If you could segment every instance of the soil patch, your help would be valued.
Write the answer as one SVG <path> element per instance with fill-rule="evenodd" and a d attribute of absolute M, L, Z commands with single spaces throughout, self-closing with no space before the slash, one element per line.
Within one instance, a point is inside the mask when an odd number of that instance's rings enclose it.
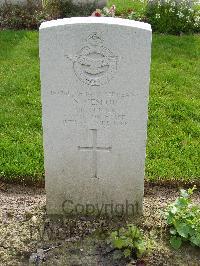
<path fill-rule="evenodd" d="M 162 217 L 162 212 L 164 207 L 178 196 L 178 188 L 146 184 L 145 188 L 144 205 L 144 215 L 133 220 L 115 220 L 95 219 L 91 220 L 83 218 L 76 219 L 62 218 L 51 219 L 47 217 L 45 208 L 46 202 L 45 192 L 43 188 L 27 187 L 19 185 L 0 184 L 0 265 L 65 265 L 69 266 L 82 265 L 140 265 L 181 265 L 200 265 L 200 249 L 190 246 L 186 243 L 180 250 L 174 251 L 169 245 L 169 241 L 167 231 L 168 230 Z M 127 261 L 119 258 L 117 251 L 109 247 L 105 240 L 110 231 L 116 229 L 124 224 L 129 222 L 139 225 L 149 242 L 149 252 L 144 256 L 143 261 Z M 200 192 L 198 191 L 193 196 L 193 200 L 200 204 Z"/>

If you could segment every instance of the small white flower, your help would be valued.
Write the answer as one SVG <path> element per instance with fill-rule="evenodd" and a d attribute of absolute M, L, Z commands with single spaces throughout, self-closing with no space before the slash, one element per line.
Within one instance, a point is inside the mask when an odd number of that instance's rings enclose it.
<path fill-rule="evenodd" d="M 173 7 L 177 6 L 176 5 L 176 2 L 172 2 L 171 5 Z"/>
<path fill-rule="evenodd" d="M 200 22 L 200 16 L 197 16 L 194 18 L 195 22 L 196 23 Z"/>
<path fill-rule="evenodd" d="M 181 12 L 179 10 L 177 14 L 179 18 L 183 18 L 184 16 L 185 15 Z"/>
<path fill-rule="evenodd" d="M 161 5 L 161 2 L 159 0 L 157 3 L 158 7 L 162 6 Z"/>
<path fill-rule="evenodd" d="M 156 19 L 160 19 L 160 14 L 157 14 L 155 15 Z"/>

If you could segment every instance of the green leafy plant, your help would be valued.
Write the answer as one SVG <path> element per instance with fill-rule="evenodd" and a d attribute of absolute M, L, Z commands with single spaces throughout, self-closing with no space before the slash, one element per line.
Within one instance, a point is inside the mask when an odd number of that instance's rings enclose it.
<path fill-rule="evenodd" d="M 146 12 L 145 17 L 146 15 L 147 20 L 152 26 L 153 30 L 162 33 L 178 34 L 185 33 L 189 33 L 198 32 L 200 29 L 200 21 L 199 2 L 192 1 L 188 0 L 182 0 L 178 1 L 174 0 L 150 0 L 146 8 Z"/>
<path fill-rule="evenodd" d="M 20 4 L 8 4 L 6 3 L 0 6 L 0 28 L 15 29 L 37 29 L 39 26 L 43 21 L 50 20 L 54 18 L 44 9 L 42 7 L 40 4 L 32 2 L 26 2 L 28 3 Z"/>
<path fill-rule="evenodd" d="M 135 16 L 136 16 L 140 18 L 143 17 L 144 12 L 146 8 L 147 2 L 147 0 L 128 0 L 124 1 L 120 0 L 110 0 L 108 1 L 108 5 L 110 8 L 113 4 L 117 7 L 116 10 L 116 16 L 122 17 L 125 18 L 129 18 L 129 16 L 133 17 L 133 15 L 135 20 Z M 134 16 L 133 13 L 136 14 Z"/>
<path fill-rule="evenodd" d="M 145 253 L 146 249 L 146 247 L 142 232 L 134 225 L 133 224 L 129 224 L 126 229 L 123 227 L 118 230 L 111 233 L 109 239 L 109 243 L 116 249 L 118 249 L 122 251 L 125 258 L 130 258 L 132 257 L 137 258 L 141 258 L 144 253 Z"/>
<path fill-rule="evenodd" d="M 36 1 L 29 0 L 27 3 L 22 3 L 12 4 L 6 3 L 0 6 L 0 29 L 38 29 L 41 23 L 49 20 L 67 17 L 80 16 L 89 16 L 95 7 L 95 3 L 75 4 L 70 0 L 64 1 L 66 0 L 43 0 L 41 3 Z"/>
<path fill-rule="evenodd" d="M 167 207 L 166 214 L 166 219 L 167 223 L 170 227 L 170 232 L 171 236 L 170 241 L 171 246 L 175 249 L 179 249 L 184 241 L 190 241 L 194 245 L 200 247 L 200 206 L 193 204 L 190 198 L 196 188 L 196 185 L 191 189 L 186 190 L 182 189 L 180 191 L 180 196 L 172 203 Z"/>

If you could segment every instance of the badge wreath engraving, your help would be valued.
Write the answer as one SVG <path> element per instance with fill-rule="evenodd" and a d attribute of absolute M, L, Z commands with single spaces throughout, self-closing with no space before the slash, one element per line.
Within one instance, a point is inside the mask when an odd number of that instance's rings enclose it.
<path fill-rule="evenodd" d="M 82 48 L 78 53 L 73 61 L 73 66 L 75 73 L 79 79 L 84 83 L 91 86 L 99 86 L 108 83 L 111 79 L 115 73 L 117 69 L 118 58 L 107 48 L 102 45 L 103 41 L 97 33 L 92 33 L 88 38 L 88 45 Z"/>

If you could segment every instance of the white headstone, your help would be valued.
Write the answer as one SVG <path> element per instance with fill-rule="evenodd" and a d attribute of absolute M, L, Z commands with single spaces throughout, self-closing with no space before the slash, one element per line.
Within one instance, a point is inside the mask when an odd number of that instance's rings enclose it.
<path fill-rule="evenodd" d="M 102 7 L 106 6 L 107 2 L 107 0 L 72 0 L 73 4 L 80 5 L 89 5 L 94 4 L 94 6 L 98 7 Z"/>
<path fill-rule="evenodd" d="M 45 171 L 45 177 L 47 197 L 47 210 L 49 214 L 69 214 L 76 215 L 80 214 L 91 215 L 101 214 L 118 215 L 134 215 L 142 212 L 142 206 L 144 182 L 144 172 L 147 120 L 151 43 L 151 28 L 149 24 L 116 18 L 88 17 L 86 18 L 74 18 L 45 22 L 40 26 L 40 50 L 43 120 Z"/>

